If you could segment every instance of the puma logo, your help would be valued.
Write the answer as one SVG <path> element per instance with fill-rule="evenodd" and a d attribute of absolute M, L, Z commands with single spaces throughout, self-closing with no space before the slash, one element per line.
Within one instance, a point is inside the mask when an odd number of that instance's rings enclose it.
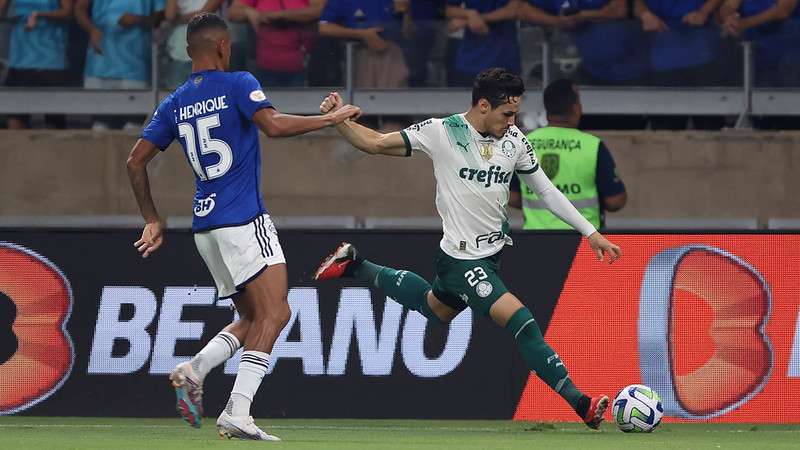
<path fill-rule="evenodd" d="M 469 152 L 469 144 L 467 143 L 465 144 L 458 141 L 456 141 L 456 144 L 460 147 L 466 152 Z"/>

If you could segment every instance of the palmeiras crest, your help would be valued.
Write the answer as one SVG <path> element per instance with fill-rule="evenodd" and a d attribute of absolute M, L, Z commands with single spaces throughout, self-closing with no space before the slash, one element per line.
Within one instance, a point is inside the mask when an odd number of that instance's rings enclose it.
<path fill-rule="evenodd" d="M 501 150 L 503 155 L 510 159 L 513 159 L 516 153 L 516 147 L 513 142 L 509 140 L 502 141 Z"/>
<path fill-rule="evenodd" d="M 548 178 L 552 179 L 558 174 L 560 163 L 560 155 L 552 153 L 548 153 L 541 156 L 541 165 L 544 171 Z"/>

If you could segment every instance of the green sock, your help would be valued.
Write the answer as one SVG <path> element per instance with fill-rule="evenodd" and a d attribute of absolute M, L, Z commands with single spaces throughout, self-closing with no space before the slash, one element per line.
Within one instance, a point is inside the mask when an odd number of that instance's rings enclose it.
<path fill-rule="evenodd" d="M 557 354 L 544 340 L 539 328 L 528 308 L 522 307 L 509 320 L 506 327 L 514 336 L 526 365 L 542 380 L 568 402 L 573 409 L 583 418 L 589 406 L 588 398 L 577 388 L 569 377 L 567 370 Z"/>
<path fill-rule="evenodd" d="M 434 323 L 443 323 L 430 308 L 427 302 L 427 295 L 432 286 L 425 280 L 415 273 L 403 270 L 397 270 L 375 264 L 367 260 L 360 259 L 352 274 L 355 279 L 371 284 L 383 290 L 388 296 L 409 309 L 419 312 Z"/>

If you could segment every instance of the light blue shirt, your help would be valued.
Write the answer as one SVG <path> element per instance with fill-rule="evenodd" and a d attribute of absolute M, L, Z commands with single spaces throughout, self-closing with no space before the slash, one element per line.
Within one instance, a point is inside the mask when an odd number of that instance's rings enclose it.
<path fill-rule="evenodd" d="M 85 72 L 85 77 L 92 77 L 144 81 L 149 81 L 151 48 L 150 30 L 137 26 L 124 28 L 117 24 L 119 20 L 125 13 L 148 16 L 153 12 L 163 10 L 165 6 L 165 0 L 93 0 L 92 5 L 92 22 L 104 35 L 101 43 L 103 54 L 98 54 L 90 45 L 87 51 L 87 56 Z"/>
<path fill-rule="evenodd" d="M 60 70 L 66 69 L 66 47 L 68 34 L 66 22 L 39 18 L 35 27 L 29 31 L 25 29 L 26 22 L 31 13 L 35 11 L 46 12 L 60 9 L 60 0 L 17 0 L 12 2 L 12 9 L 8 16 L 16 19 L 10 36 L 9 63 L 11 68 L 22 69 Z"/>

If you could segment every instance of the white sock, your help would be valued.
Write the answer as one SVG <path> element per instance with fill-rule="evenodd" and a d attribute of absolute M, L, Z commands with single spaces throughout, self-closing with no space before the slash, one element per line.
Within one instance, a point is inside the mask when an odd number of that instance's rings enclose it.
<path fill-rule="evenodd" d="M 257 351 L 243 351 L 241 358 L 239 368 L 231 394 L 229 401 L 226 407 L 226 412 L 233 416 L 250 416 L 250 406 L 263 378 L 268 370 L 269 354 Z"/>
<path fill-rule="evenodd" d="M 192 368 L 202 382 L 211 369 L 221 364 L 234 355 L 241 345 L 236 337 L 232 334 L 225 331 L 222 331 L 215 336 L 209 342 L 191 361 Z"/>

